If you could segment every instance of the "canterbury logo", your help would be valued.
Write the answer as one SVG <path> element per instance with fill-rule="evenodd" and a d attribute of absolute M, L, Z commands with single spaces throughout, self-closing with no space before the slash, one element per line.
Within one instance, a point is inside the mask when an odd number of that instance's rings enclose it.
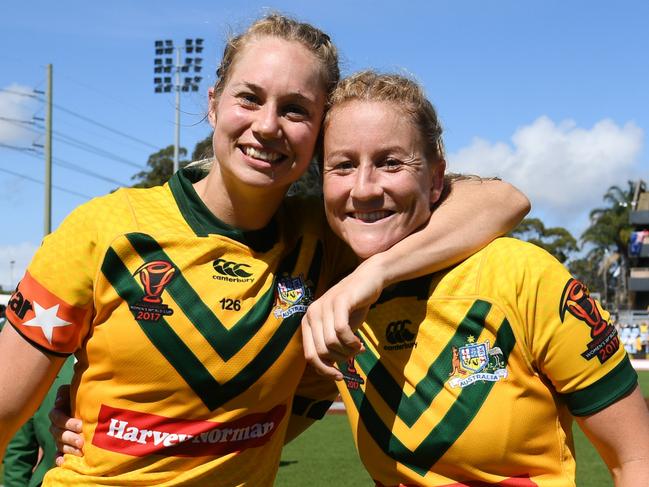
<path fill-rule="evenodd" d="M 213 262 L 213 266 L 216 272 L 222 275 L 243 278 L 248 278 L 252 276 L 252 274 L 245 271 L 242 267 L 250 267 L 250 265 L 238 263 L 232 261 L 228 261 L 219 258 Z"/>
<path fill-rule="evenodd" d="M 408 330 L 405 326 L 411 324 L 411 320 L 402 320 L 398 321 L 390 322 L 387 327 L 386 332 L 386 338 L 389 343 L 394 344 L 409 342 L 414 341 L 415 335 Z"/>

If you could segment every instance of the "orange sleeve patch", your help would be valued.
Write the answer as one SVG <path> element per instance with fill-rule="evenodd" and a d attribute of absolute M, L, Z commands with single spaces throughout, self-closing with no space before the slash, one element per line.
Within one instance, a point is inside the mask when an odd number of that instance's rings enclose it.
<path fill-rule="evenodd" d="M 30 273 L 26 273 L 7 305 L 6 315 L 9 322 L 13 324 L 22 335 L 43 348 L 58 353 L 72 353 L 79 347 L 82 337 L 87 329 L 91 311 L 90 307 L 79 307 L 71 305 L 59 298 L 40 284 Z"/>

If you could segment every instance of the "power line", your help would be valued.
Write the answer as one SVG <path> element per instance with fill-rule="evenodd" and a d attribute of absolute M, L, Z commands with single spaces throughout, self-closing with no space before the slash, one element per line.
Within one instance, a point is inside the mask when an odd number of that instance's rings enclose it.
<path fill-rule="evenodd" d="M 53 158 L 55 165 L 98 179 L 123 187 L 127 187 L 128 185 L 122 182 L 105 176 L 68 161 L 58 158 Z M 25 152 L 30 156 L 37 159 L 40 159 L 40 157 L 33 148 L 11 146 L 0 143 L 0 147 L 3 147 L 18 151 Z"/>
<path fill-rule="evenodd" d="M 14 176 L 34 182 L 43 185 L 44 182 L 32 177 L 17 173 L 13 171 L 2 168 L 0 168 L 0 172 L 8 173 Z M 55 185 L 51 185 L 56 189 L 63 192 L 67 193 L 87 199 L 92 199 L 92 197 L 87 195 L 70 190 Z"/>
<path fill-rule="evenodd" d="M 32 120 L 22 120 L 5 117 L 0 116 L 0 120 L 16 124 L 36 125 L 36 121 Z"/>
<path fill-rule="evenodd" d="M 118 155 L 104 149 L 92 145 L 65 134 L 58 131 L 53 131 L 56 140 L 58 140 L 64 143 L 93 154 L 139 169 L 145 169 L 144 165 L 138 164 L 121 157 Z M 24 129 L 41 136 L 44 133 L 31 127 L 24 127 L 23 124 L 30 124 L 30 122 L 13 119 L 8 119 L 4 117 L 0 117 L 0 119 L 16 125 L 19 125 Z M 35 122 L 31 122 L 34 127 L 42 129 L 42 126 L 36 124 Z"/>
<path fill-rule="evenodd" d="M 83 120 L 87 122 L 100 127 L 104 129 L 131 140 L 147 146 L 154 149 L 159 150 L 162 148 L 154 145 L 125 133 L 112 128 L 106 125 L 89 118 L 65 108 L 64 108 L 56 104 L 52 105 L 59 110 L 60 110 Z"/>
<path fill-rule="evenodd" d="M 78 118 L 86 122 L 97 126 L 128 139 L 156 150 L 161 150 L 161 148 L 129 134 L 127 134 L 97 121 L 68 109 L 57 104 L 52 104 L 55 108 Z M 28 93 L 2 88 L 0 88 L 0 92 L 4 92 L 20 96 L 34 98 L 40 101 L 44 101 L 43 98 L 38 95 L 38 93 L 35 89 L 35 93 Z"/>
<path fill-rule="evenodd" d="M 74 138 L 66 134 L 54 130 L 55 139 L 72 146 L 86 151 L 121 163 L 139 169 L 144 169 L 145 165 L 138 164 L 123 158 L 113 153 L 87 143 Z"/>
<path fill-rule="evenodd" d="M 37 152 L 35 151 L 37 150 L 32 147 L 21 147 L 3 143 L 0 143 L 0 147 L 23 152 Z"/>
<path fill-rule="evenodd" d="M 54 163 L 58 166 L 71 170 L 111 183 L 116 184 L 121 187 L 127 187 L 128 185 L 114 179 L 107 177 L 78 165 L 58 158 L 53 158 Z"/>
<path fill-rule="evenodd" d="M 43 101 L 41 97 L 34 93 L 27 93 L 8 89 L 4 88 L 0 88 L 0 92 L 4 92 L 15 95 L 28 97 L 38 99 L 41 101 Z"/>

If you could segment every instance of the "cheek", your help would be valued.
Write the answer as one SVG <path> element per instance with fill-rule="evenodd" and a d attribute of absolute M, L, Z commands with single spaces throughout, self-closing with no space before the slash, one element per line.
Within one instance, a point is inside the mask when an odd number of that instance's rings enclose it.
<path fill-rule="evenodd" d="M 344 206 L 346 201 L 346 196 L 348 192 L 344 178 L 338 178 L 325 175 L 323 178 L 323 189 L 325 205 L 325 209 L 328 213 L 332 213 L 344 210 Z"/>
<path fill-rule="evenodd" d="M 319 133 L 320 124 L 300 124 L 300 125 L 292 128 L 290 137 L 294 143 L 302 150 L 309 153 L 309 159 L 312 156 Z"/>

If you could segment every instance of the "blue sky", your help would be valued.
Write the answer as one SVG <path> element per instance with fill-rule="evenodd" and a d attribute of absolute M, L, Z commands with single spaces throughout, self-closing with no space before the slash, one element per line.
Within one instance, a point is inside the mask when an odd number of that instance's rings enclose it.
<path fill-rule="evenodd" d="M 45 88 L 45 64 L 54 66 L 54 160 L 54 188 L 52 221 L 55 228 L 74 207 L 131 180 L 155 149 L 174 143 L 174 96 L 153 93 L 153 40 L 204 37 L 204 79 L 200 92 L 182 96 L 181 145 L 190 149 L 210 132 L 204 120 L 207 87 L 214 82 L 214 69 L 228 33 L 237 32 L 269 8 L 309 21 L 328 32 L 340 48 L 345 73 L 368 67 L 411 74 L 423 84 L 443 120 L 450 170 L 500 176 L 520 187 L 533 201 L 533 215 L 542 217 L 547 225 L 562 225 L 578 236 L 587 224 L 588 210 L 602 204 L 602 193 L 613 184 L 625 186 L 628 179 L 649 178 L 647 135 L 649 128 L 649 3 L 641 1 L 462 1 L 274 1 L 175 1 L 49 2 L 28 0 L 3 4 L 0 20 L 0 181 L 0 211 L 4 219 L 0 235 L 0 285 L 16 284 L 43 235 L 43 189 L 44 165 L 41 155 L 23 150 L 43 141 L 39 127 L 22 123 L 44 115 L 43 103 L 25 95 Z"/>

